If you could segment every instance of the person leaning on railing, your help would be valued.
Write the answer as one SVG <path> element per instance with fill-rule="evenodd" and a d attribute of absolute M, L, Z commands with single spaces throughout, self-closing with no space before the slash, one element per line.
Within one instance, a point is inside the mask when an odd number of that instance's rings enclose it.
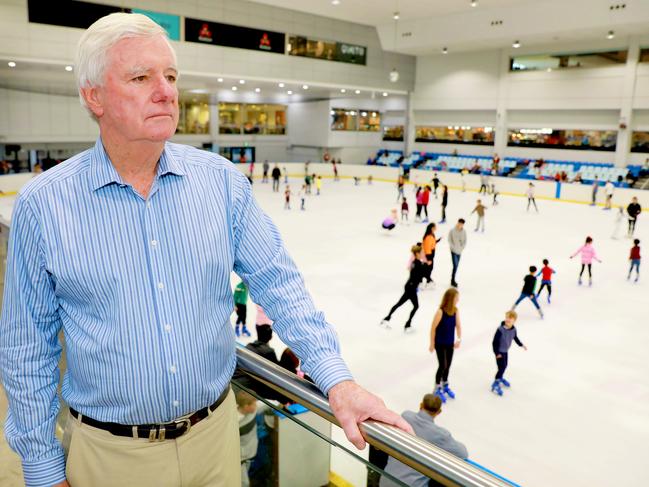
<path fill-rule="evenodd" d="M 468 458 L 468 452 L 465 446 L 453 438 L 450 432 L 435 423 L 435 418 L 441 413 L 442 401 L 437 395 L 427 394 L 423 397 L 419 412 L 405 411 L 402 416 L 413 428 L 417 436 L 464 460 Z M 439 484 L 394 458 L 390 457 L 384 471 L 411 487 L 427 487 Z M 397 485 L 392 481 L 383 475 L 380 481 L 380 487 L 392 487 Z"/>
<path fill-rule="evenodd" d="M 100 19 L 81 35 L 74 69 L 82 102 L 99 125 L 100 137 L 94 146 L 30 181 L 20 192 L 13 212 L 0 331 L 0 369 L 9 404 L 5 433 L 11 447 L 21 456 L 26 486 L 106 486 L 173 486 L 182 485 L 239 485 L 241 473 L 237 414 L 230 383 L 236 362 L 234 333 L 228 319 L 233 308 L 230 277 L 233 270 L 248 284 L 253 301 L 263 306 L 274 323 L 274 330 L 300 357 L 308 374 L 328 397 L 332 409 L 350 441 L 359 449 L 366 445 L 357 424 L 371 418 L 411 431 L 411 427 L 379 399 L 356 384 L 340 354 L 337 335 L 313 303 L 300 274 L 286 250 L 275 226 L 257 205 L 246 177 L 219 155 L 167 141 L 176 131 L 179 116 L 176 56 L 163 28 L 142 14 L 115 13 Z M 63 399 L 71 407 L 63 442 L 69 446 L 67 459 L 53 432 L 59 405 L 56 395 L 61 351 L 57 338 L 60 330 L 64 331 L 68 365 L 62 388 Z"/>

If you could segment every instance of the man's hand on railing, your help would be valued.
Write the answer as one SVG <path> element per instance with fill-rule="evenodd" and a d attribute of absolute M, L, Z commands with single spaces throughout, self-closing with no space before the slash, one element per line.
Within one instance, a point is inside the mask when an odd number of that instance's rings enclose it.
<path fill-rule="evenodd" d="M 412 427 L 398 414 L 388 409 L 380 398 L 367 391 L 354 382 L 350 381 L 344 381 L 331 388 L 328 395 L 330 406 L 344 431 L 348 440 L 359 450 L 365 449 L 366 443 L 359 429 L 359 424 L 370 419 L 392 425 L 410 434 L 414 434 Z"/>

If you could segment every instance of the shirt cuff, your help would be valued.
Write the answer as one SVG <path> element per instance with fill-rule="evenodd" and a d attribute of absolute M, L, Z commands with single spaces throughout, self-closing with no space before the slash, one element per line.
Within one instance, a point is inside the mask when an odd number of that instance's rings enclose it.
<path fill-rule="evenodd" d="M 350 380 L 353 381 L 353 377 L 343 359 L 339 356 L 331 356 L 323 359 L 313 367 L 309 374 L 316 384 L 325 395 L 328 395 L 330 389 L 334 386 L 341 382 Z"/>
<path fill-rule="evenodd" d="M 23 473 L 26 487 L 50 487 L 58 483 L 62 482 L 66 479 L 65 468 L 65 459 L 62 451 L 55 456 L 35 461 L 22 461 Z"/>

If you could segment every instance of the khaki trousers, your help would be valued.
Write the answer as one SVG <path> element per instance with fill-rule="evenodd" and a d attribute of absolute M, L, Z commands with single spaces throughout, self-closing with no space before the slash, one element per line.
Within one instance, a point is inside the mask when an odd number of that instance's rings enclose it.
<path fill-rule="evenodd" d="M 63 444 L 67 454 L 66 474 L 70 487 L 241 487 L 240 447 L 237 412 L 233 393 L 231 390 L 226 399 L 210 416 L 193 426 L 189 432 L 177 439 L 151 442 L 147 439 L 136 439 L 112 435 L 106 431 L 83 424 L 70 415 L 65 429 Z"/>

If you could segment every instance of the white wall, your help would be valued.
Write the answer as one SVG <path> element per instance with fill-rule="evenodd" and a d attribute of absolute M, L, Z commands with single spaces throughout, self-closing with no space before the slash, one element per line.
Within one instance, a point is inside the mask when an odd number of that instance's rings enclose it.
<path fill-rule="evenodd" d="M 289 140 L 291 145 L 299 145 L 319 147 L 324 147 L 328 145 L 329 134 L 330 106 L 329 100 L 300 103 L 291 103 L 288 108 L 288 126 Z"/>

